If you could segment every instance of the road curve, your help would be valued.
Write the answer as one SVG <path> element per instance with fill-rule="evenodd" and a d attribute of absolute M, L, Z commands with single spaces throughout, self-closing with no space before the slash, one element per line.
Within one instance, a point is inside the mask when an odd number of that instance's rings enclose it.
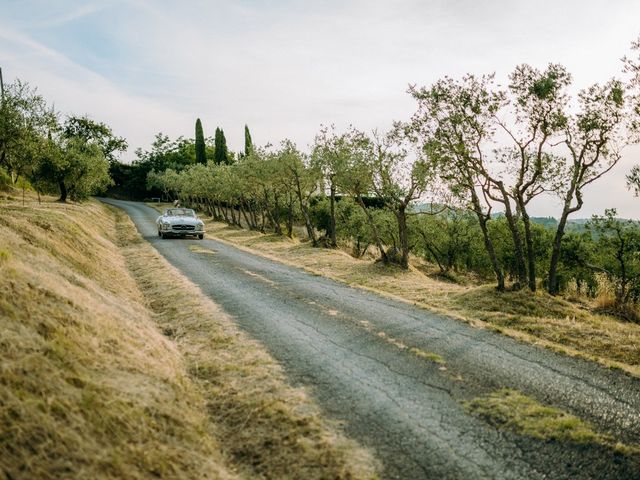
<path fill-rule="evenodd" d="M 545 403 L 555 405 L 591 422 L 599 430 L 627 443 L 640 444 L 640 381 L 621 372 L 539 348 L 435 314 L 248 253 L 214 240 L 160 240 L 155 227 L 156 211 L 141 203 L 102 199 L 126 211 L 146 240 L 235 319 L 239 326 L 264 345 L 283 366 L 294 384 L 306 386 L 329 416 L 343 422 L 347 433 L 375 451 L 384 465 L 383 478 L 500 479 L 575 478 L 617 479 L 640 478 L 638 462 L 605 447 L 537 440 L 494 428 L 465 412 L 460 402 L 503 387 L 516 389 Z M 446 362 L 446 369 L 397 347 L 390 338 L 421 350 L 439 354 Z M 215 255 L 203 255 L 189 250 L 190 244 L 213 250 Z"/>

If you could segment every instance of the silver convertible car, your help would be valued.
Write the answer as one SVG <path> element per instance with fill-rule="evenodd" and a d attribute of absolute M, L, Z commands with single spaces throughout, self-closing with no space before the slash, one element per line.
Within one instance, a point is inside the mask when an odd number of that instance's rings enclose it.
<path fill-rule="evenodd" d="M 185 237 L 188 236 L 195 236 L 202 240 L 204 236 L 204 224 L 197 216 L 194 210 L 186 208 L 169 208 L 164 211 L 163 215 L 159 216 L 156 222 L 159 237 L 164 238 L 175 236 Z"/>

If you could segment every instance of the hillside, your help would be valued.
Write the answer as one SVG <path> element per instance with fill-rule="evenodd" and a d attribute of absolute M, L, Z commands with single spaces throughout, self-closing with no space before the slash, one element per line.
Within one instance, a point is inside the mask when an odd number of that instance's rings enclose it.
<path fill-rule="evenodd" d="M 31 197 L 25 206 L 5 195 L 0 216 L 0 353 L 3 368 L 0 372 L 0 421 L 4 427 L 0 440 L 0 470 L 5 478 L 187 478 L 373 478 L 375 463 L 367 452 L 342 436 L 335 426 L 326 422 L 304 391 L 287 386 L 279 366 L 256 344 L 245 338 L 221 311 L 160 258 L 119 213 L 95 202 L 71 205 L 47 202 L 40 205 Z"/>

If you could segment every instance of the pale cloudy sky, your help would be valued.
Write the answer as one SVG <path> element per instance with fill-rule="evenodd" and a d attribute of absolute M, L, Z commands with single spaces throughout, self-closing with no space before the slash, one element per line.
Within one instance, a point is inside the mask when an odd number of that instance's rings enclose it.
<path fill-rule="evenodd" d="M 196 116 L 202 119 L 206 135 L 212 135 L 217 125 L 224 128 L 231 149 L 242 149 L 244 123 L 249 124 L 255 143 L 275 142 L 287 136 L 304 148 L 310 143 L 321 122 L 345 126 L 351 123 L 362 129 L 387 128 L 393 120 L 407 119 L 414 111 L 414 103 L 406 93 L 408 83 L 426 85 L 443 76 L 493 72 L 502 80 L 520 62 L 543 68 L 549 62 L 563 63 L 573 74 L 577 88 L 621 74 L 621 57 L 629 52 L 630 42 L 640 35 L 640 0 L 481 1 L 477 0 L 332 0 L 322 1 L 264 0 L 210 1 L 98 0 L 82 1 L 60 0 L 0 0 L 0 63 L 7 83 L 17 77 L 34 84 L 60 111 L 85 114 L 108 123 L 132 145 L 124 159 L 132 159 L 136 147 L 148 147 L 156 132 L 192 136 Z M 578 216 L 587 216 L 614 205 L 622 216 L 640 218 L 640 201 L 625 190 L 624 177 L 633 163 L 640 163 L 640 149 L 630 149 L 622 165 L 588 192 L 585 208 Z M 555 215 L 558 205 L 550 198 L 536 204 L 535 215 Z"/>

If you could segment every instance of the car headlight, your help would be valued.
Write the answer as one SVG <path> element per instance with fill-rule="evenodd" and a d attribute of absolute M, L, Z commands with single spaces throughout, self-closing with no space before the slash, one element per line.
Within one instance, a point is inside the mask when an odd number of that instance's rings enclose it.
<path fill-rule="evenodd" d="M 203 229 L 203 224 L 197 224 L 196 226 L 196 230 L 198 231 L 202 231 Z"/>
<path fill-rule="evenodd" d="M 162 226 L 166 228 L 172 227 L 171 226 L 171 224 L 166 222 L 162 222 Z"/>

